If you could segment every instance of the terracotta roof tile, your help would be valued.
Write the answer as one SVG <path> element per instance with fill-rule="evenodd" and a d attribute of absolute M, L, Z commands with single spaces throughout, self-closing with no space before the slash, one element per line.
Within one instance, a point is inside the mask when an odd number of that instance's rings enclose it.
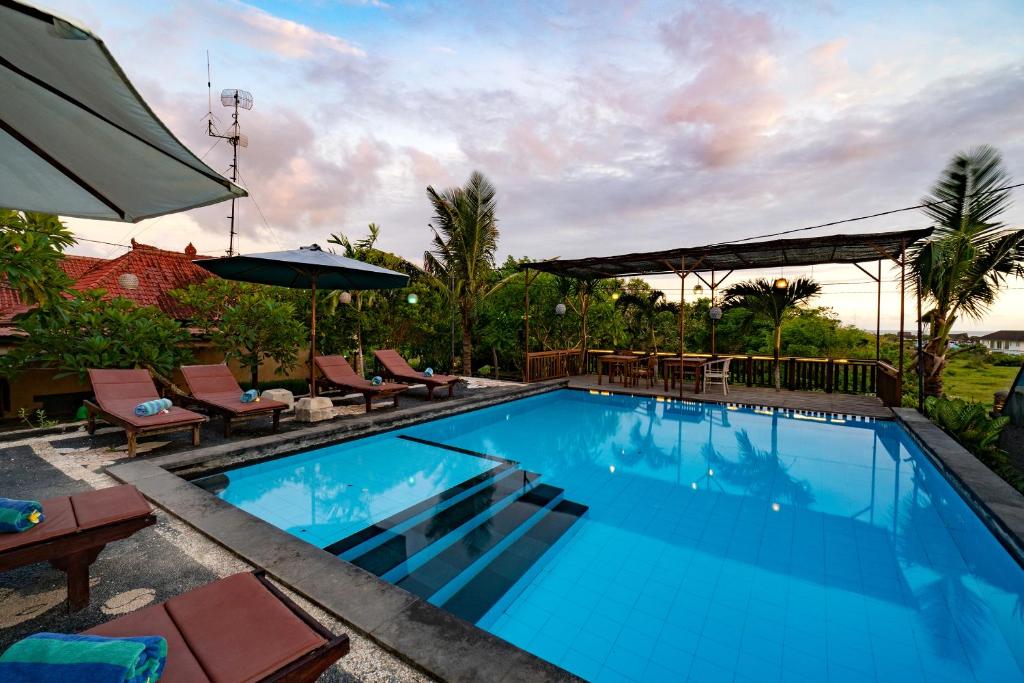
<path fill-rule="evenodd" d="M 68 255 L 61 261 L 61 267 L 74 282 L 73 288 L 82 291 L 93 289 L 105 289 L 109 298 L 120 296 L 131 300 L 141 306 L 154 306 L 175 319 L 185 319 L 190 311 L 168 295 L 170 291 L 204 281 L 214 275 L 192 263 L 192 259 L 211 258 L 199 255 L 190 243 L 183 252 L 174 252 L 139 243 L 132 239 L 132 251 L 112 259 Z M 11 320 L 13 316 L 27 310 L 14 290 L 0 283 L 0 323 Z M 120 276 L 129 274 L 135 275 L 138 285 L 133 287 Z"/>

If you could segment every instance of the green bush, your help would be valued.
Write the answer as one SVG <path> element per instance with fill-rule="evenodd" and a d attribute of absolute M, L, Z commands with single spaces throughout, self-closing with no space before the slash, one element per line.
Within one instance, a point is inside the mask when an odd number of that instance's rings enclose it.
<path fill-rule="evenodd" d="M 1024 491 L 1024 478 L 1010 462 L 1007 453 L 999 447 L 999 437 L 1010 420 L 1007 416 L 992 417 L 984 404 L 959 399 L 928 397 L 925 401 L 925 412 L 928 417 L 986 465 L 1018 489 Z"/>

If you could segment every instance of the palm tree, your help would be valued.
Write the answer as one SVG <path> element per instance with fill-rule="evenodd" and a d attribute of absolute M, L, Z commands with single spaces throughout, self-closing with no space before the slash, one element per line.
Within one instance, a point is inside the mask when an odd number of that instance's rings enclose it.
<path fill-rule="evenodd" d="M 934 232 L 928 240 L 914 245 L 908 250 L 909 262 L 917 290 L 930 307 L 922 316 L 929 325 L 929 339 L 920 359 L 925 395 L 940 396 L 950 333 L 959 316 L 980 319 L 994 301 L 1000 288 L 1008 277 L 1024 275 L 1024 230 L 1008 229 L 997 219 L 1012 203 L 1008 187 L 1012 182 L 1003 167 L 1001 155 L 991 146 L 982 146 L 953 157 L 926 199 L 924 211 L 935 223 Z"/>
<path fill-rule="evenodd" d="M 440 192 L 428 185 L 427 194 L 434 208 L 434 219 L 429 225 L 434 235 L 432 249 L 424 254 L 425 271 L 434 277 L 439 287 L 446 288 L 453 303 L 458 306 L 462 325 L 462 374 L 471 375 L 472 362 L 473 329 L 479 303 L 509 279 L 507 278 L 492 286 L 492 276 L 495 266 L 494 260 L 499 234 L 495 212 L 495 188 L 483 174 L 474 170 L 465 186 L 446 189 Z"/>
<path fill-rule="evenodd" d="M 658 348 L 656 331 L 658 315 L 664 312 L 678 313 L 678 304 L 667 301 L 664 292 L 658 290 L 640 291 L 628 291 L 622 294 L 615 303 L 616 307 L 621 309 L 625 312 L 631 334 L 635 338 L 642 334 L 646 337 L 649 344 L 649 351 L 657 354 Z"/>
<path fill-rule="evenodd" d="M 781 390 L 781 379 L 779 361 L 782 325 L 789 312 L 796 307 L 805 303 L 821 292 L 821 286 L 816 282 L 808 278 L 799 278 L 789 283 L 784 287 L 778 287 L 772 282 L 763 278 L 735 284 L 727 289 L 724 296 L 725 306 L 746 309 L 752 317 L 760 318 L 772 324 L 774 328 L 774 343 L 773 368 L 775 391 Z"/>

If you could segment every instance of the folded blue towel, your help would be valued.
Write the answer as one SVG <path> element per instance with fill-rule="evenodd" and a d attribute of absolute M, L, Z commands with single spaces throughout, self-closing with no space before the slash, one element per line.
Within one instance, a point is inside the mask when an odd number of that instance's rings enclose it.
<path fill-rule="evenodd" d="M 28 637 L 12 645 L 0 658 L 0 679 L 6 683 L 115 683 L 155 683 L 161 675 L 166 662 L 167 644 L 163 637 L 151 636 L 124 638 L 107 638 L 98 636 L 39 633 Z"/>
<path fill-rule="evenodd" d="M 41 504 L 36 501 L 10 499 L 0 497 L 0 531 L 5 533 L 26 531 L 45 519 Z"/>
<path fill-rule="evenodd" d="M 434 374 L 434 370 L 430 367 L 429 367 L 424 370 L 424 376 L 428 377 L 432 377 Z"/>
<path fill-rule="evenodd" d="M 371 384 L 375 386 L 378 386 L 382 384 L 383 380 L 381 376 L 374 376 L 371 380 Z"/>
<path fill-rule="evenodd" d="M 242 403 L 248 403 L 258 401 L 259 395 L 256 389 L 251 389 L 242 393 L 240 399 Z"/>
<path fill-rule="evenodd" d="M 169 399 L 162 398 L 144 402 L 136 406 L 134 410 L 134 414 L 139 417 L 153 416 L 171 408 L 173 404 Z"/>

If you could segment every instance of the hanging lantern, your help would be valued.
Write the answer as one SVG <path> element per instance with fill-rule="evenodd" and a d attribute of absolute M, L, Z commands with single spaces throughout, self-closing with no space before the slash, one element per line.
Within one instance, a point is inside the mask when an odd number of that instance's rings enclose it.
<path fill-rule="evenodd" d="M 774 281 L 774 287 L 778 289 L 786 289 L 789 284 L 788 280 L 784 277 L 780 277 Z"/>
<path fill-rule="evenodd" d="M 718 321 L 722 319 L 723 315 L 723 309 L 718 306 L 713 306 L 709 311 L 709 315 L 712 321 Z"/>
<path fill-rule="evenodd" d="M 139 286 L 139 279 L 134 273 L 124 273 L 119 275 L 117 280 L 120 287 L 126 290 L 136 290 Z"/>
<path fill-rule="evenodd" d="M 558 303 L 555 307 L 554 311 L 557 316 L 564 316 L 566 312 L 566 307 L 564 303 Z"/>
<path fill-rule="evenodd" d="M 620 292 L 616 291 L 611 294 L 611 297 L 612 301 L 617 301 L 620 297 Z"/>
<path fill-rule="evenodd" d="M 704 289 L 702 285 L 698 284 L 693 287 L 693 292 L 696 297 L 700 297 L 703 293 Z"/>
<path fill-rule="evenodd" d="M 407 303 L 411 305 L 416 305 L 418 302 L 418 295 L 415 293 L 410 293 L 407 297 Z"/>
<path fill-rule="evenodd" d="M 350 292 L 344 291 L 339 295 L 339 300 L 341 304 L 345 304 L 346 305 L 350 304 L 352 300 L 352 296 Z"/>

